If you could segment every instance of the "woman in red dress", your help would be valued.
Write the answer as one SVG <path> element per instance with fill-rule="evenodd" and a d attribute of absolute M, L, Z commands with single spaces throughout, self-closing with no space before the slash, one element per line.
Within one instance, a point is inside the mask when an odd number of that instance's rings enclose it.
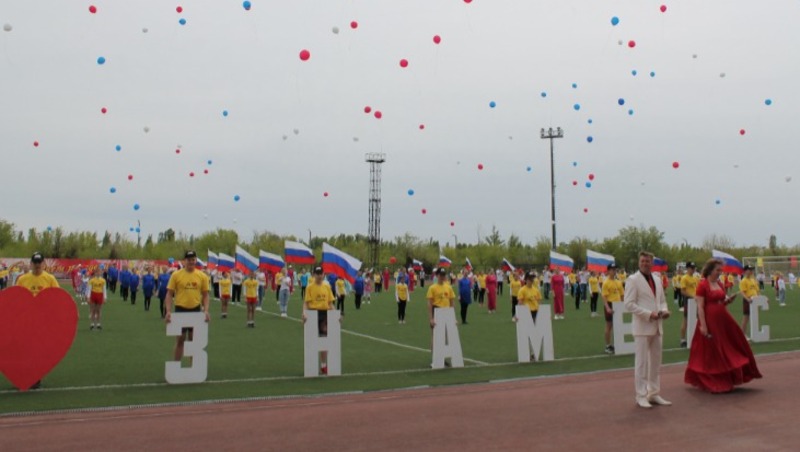
<path fill-rule="evenodd" d="M 732 391 L 734 387 L 750 381 L 754 378 L 761 378 L 751 349 L 744 334 L 735 320 L 728 311 L 726 305 L 731 303 L 737 295 L 726 296 L 724 283 L 719 280 L 723 264 L 719 259 L 710 259 L 704 266 L 701 273 L 705 279 L 699 282 L 696 290 L 697 316 L 698 322 L 691 346 L 689 362 L 685 374 L 685 382 L 709 392 L 720 393 Z"/>

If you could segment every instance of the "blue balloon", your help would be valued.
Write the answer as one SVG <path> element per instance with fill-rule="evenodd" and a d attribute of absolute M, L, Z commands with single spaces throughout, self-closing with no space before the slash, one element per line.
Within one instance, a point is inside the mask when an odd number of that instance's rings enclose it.
<path fill-rule="evenodd" d="M 631 71 L 631 73 L 634 77 L 635 76 L 638 74 L 637 69 L 636 71 L 635 69 Z"/>
<path fill-rule="evenodd" d="M 234 201 L 237 202 L 240 200 L 240 196 L 239 195 L 235 195 L 234 197 Z"/>
<path fill-rule="evenodd" d="M 577 161 L 573 161 L 572 163 L 573 167 L 577 167 L 578 165 Z"/>
<path fill-rule="evenodd" d="M 589 123 L 587 124 L 592 124 L 593 122 L 593 121 L 590 117 L 587 122 Z"/>
<path fill-rule="evenodd" d="M 581 107 L 580 104 L 577 103 L 573 105 L 574 110 L 579 111 Z"/>
<path fill-rule="evenodd" d="M 717 199 L 716 201 L 715 199 L 715 203 L 716 205 L 720 205 L 721 204 L 721 200 Z"/>
<path fill-rule="evenodd" d="M 592 183 L 588 181 L 585 184 L 586 188 L 590 188 L 592 187 Z"/>
<path fill-rule="evenodd" d="M 137 203 L 138 204 L 134 204 L 133 208 L 136 212 L 137 211 L 140 209 L 140 205 Z"/>
<path fill-rule="evenodd" d="M 252 5 L 250 1 L 249 0 L 245 0 L 242 5 L 244 9 L 249 11 L 251 9 Z"/>
<path fill-rule="evenodd" d="M 614 26 L 618 25 L 620 21 L 618 17 L 617 16 L 613 16 L 611 19 L 611 23 L 613 27 Z"/>
<path fill-rule="evenodd" d="M 135 230 L 135 232 L 140 233 L 141 231 L 140 227 L 136 227 Z"/>
<path fill-rule="evenodd" d="M 634 114 L 634 110 L 633 109 L 629 109 L 628 112 L 628 114 L 632 116 Z"/>
<path fill-rule="evenodd" d="M 117 193 L 115 192 L 117 191 L 115 187 L 111 187 L 109 191 L 110 191 L 111 194 Z"/>
<path fill-rule="evenodd" d="M 768 98 L 764 101 L 765 105 L 769 106 L 772 105 L 772 100 Z"/>
<path fill-rule="evenodd" d="M 526 168 L 527 172 L 531 172 L 532 171 L 532 167 L 530 166 L 529 166 Z"/>
<path fill-rule="evenodd" d="M 208 160 L 207 163 L 208 165 L 212 165 L 212 160 Z"/>
<path fill-rule="evenodd" d="M 52 227 L 48 225 L 46 229 L 47 229 L 48 232 L 52 231 Z"/>
<path fill-rule="evenodd" d="M 622 106 L 623 104 L 624 106 L 625 102 L 624 98 L 619 98 L 618 101 L 618 105 Z"/>
<path fill-rule="evenodd" d="M 593 137 L 592 136 L 588 136 L 587 138 L 587 142 L 590 143 L 594 142 L 593 141 Z"/>
<path fill-rule="evenodd" d="M 412 189 L 409 189 L 407 192 L 409 196 L 413 196 L 415 193 L 416 192 Z"/>
<path fill-rule="evenodd" d="M 655 75 L 656 75 L 654 71 L 651 71 L 650 73 L 650 77 L 655 77 Z"/>
<path fill-rule="evenodd" d="M 133 232 L 134 230 L 133 226 L 132 228 L 131 226 L 129 229 L 130 232 Z"/>
<path fill-rule="evenodd" d="M 174 262 L 174 258 L 170 257 L 168 260 L 169 264 L 173 264 Z"/>
<path fill-rule="evenodd" d="M 227 110 L 223 110 L 222 114 L 225 118 L 226 117 L 228 116 L 228 112 Z"/>
<path fill-rule="evenodd" d="M 576 83 L 572 83 L 572 87 L 573 89 L 577 89 L 577 85 Z"/>
<path fill-rule="evenodd" d="M 542 99 L 543 98 L 547 97 L 547 93 L 543 91 L 542 91 L 540 95 L 541 95 Z"/>
<path fill-rule="evenodd" d="M 490 108 L 495 108 L 496 106 L 496 102 L 491 100 L 489 104 Z"/>
<path fill-rule="evenodd" d="M 185 18 L 181 18 L 179 21 L 179 24 L 183 26 L 184 25 L 185 25 L 187 21 L 186 20 Z"/>
<path fill-rule="evenodd" d="M 105 57 L 101 56 L 97 58 L 97 63 L 98 65 L 102 65 L 105 64 L 106 60 Z"/>
<path fill-rule="evenodd" d="M 115 150 L 118 152 L 122 150 L 120 149 L 122 149 L 120 145 L 116 145 L 115 148 Z"/>

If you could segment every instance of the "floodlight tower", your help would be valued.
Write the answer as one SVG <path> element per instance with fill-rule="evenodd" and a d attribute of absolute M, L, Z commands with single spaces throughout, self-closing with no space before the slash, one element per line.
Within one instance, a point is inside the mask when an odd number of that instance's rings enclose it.
<path fill-rule="evenodd" d="M 369 222 L 368 233 L 369 253 L 368 257 L 371 268 L 377 268 L 379 256 L 380 242 L 380 224 L 381 202 L 381 168 L 386 159 L 385 153 L 367 153 L 364 160 L 370 164 L 369 210 Z"/>
<path fill-rule="evenodd" d="M 550 128 L 546 131 L 543 127 L 541 130 L 541 139 L 550 139 L 550 152 L 551 186 L 551 213 L 552 235 L 552 250 L 555 250 L 557 245 L 556 238 L 555 193 L 554 168 L 554 148 L 553 141 L 554 139 L 563 138 L 563 132 L 561 128 L 557 126 L 556 130 Z"/>

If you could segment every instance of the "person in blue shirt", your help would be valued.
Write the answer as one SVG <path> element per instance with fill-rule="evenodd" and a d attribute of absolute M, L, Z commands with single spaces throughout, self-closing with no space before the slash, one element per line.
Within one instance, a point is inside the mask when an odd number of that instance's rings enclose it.
<path fill-rule="evenodd" d="M 108 277 L 107 282 L 109 291 L 116 294 L 116 288 L 119 277 L 119 271 L 116 264 L 111 264 L 108 270 Z"/>
<path fill-rule="evenodd" d="M 136 271 L 137 270 L 133 270 L 128 277 L 128 282 L 130 290 L 131 304 L 135 306 L 136 298 L 140 282 L 140 278 Z"/>
<path fill-rule="evenodd" d="M 332 290 L 334 290 L 336 285 L 336 282 L 338 278 L 337 275 L 333 274 L 334 273 L 329 273 L 327 276 L 327 280 Z"/>
<path fill-rule="evenodd" d="M 149 311 L 152 297 L 156 287 L 156 279 L 152 272 L 150 267 L 146 267 L 145 272 L 141 279 L 142 283 L 142 287 L 144 299 L 144 305 L 145 311 Z"/>
<path fill-rule="evenodd" d="M 355 306 L 357 310 L 361 308 L 361 302 L 364 291 L 364 284 L 365 284 L 362 272 L 359 271 L 354 281 L 353 289 L 355 296 Z"/>
<path fill-rule="evenodd" d="M 132 275 L 128 268 L 126 264 L 122 264 L 122 269 L 119 274 L 120 292 L 124 302 L 128 301 L 129 292 L 131 275 Z"/>
<path fill-rule="evenodd" d="M 309 282 L 310 274 L 307 270 L 303 270 L 302 273 L 299 278 L 301 290 L 301 300 L 305 300 L 305 292 Z"/>
<path fill-rule="evenodd" d="M 158 296 L 160 303 L 160 307 L 161 317 L 164 318 L 166 313 L 165 312 L 164 302 L 167 295 L 167 288 L 171 274 L 166 268 L 162 267 L 161 272 L 158 277 L 157 281 L 158 287 Z"/>
<path fill-rule="evenodd" d="M 471 291 L 472 287 L 472 283 L 467 270 L 466 269 L 461 271 L 461 277 L 458 281 L 458 287 L 461 310 L 460 312 L 462 324 L 467 325 L 467 314 L 468 308 L 472 300 L 472 295 Z"/>

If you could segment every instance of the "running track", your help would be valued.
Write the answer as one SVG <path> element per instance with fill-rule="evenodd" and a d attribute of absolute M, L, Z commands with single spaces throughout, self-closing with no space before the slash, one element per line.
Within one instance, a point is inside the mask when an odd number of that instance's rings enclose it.
<path fill-rule="evenodd" d="M 53 450 L 157 451 L 162 450 L 278 450 L 282 451 L 435 450 L 481 451 L 494 450 L 705 450 L 747 451 L 800 450 L 800 390 L 800 352 L 759 357 L 759 365 L 765 377 L 727 395 L 710 395 L 683 385 L 683 364 L 663 368 L 661 393 L 675 405 L 644 410 L 634 406 L 632 372 L 628 370 L 497 383 L 334 396 L 268 400 L 264 401 L 17 417 L 0 417 L 0 451 Z"/>

